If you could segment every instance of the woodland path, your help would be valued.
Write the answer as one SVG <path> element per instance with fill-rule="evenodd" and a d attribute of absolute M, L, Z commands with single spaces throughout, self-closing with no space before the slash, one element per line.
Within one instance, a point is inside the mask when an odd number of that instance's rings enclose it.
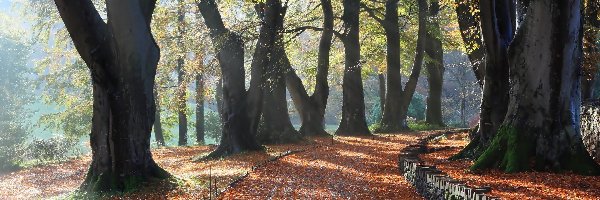
<path fill-rule="evenodd" d="M 333 144 L 326 140 L 319 140 L 315 148 L 310 148 L 305 151 L 284 157 L 268 164 L 251 172 L 248 176 L 220 195 L 220 199 L 356 199 L 422 199 L 398 171 L 397 160 L 400 150 L 408 145 L 416 143 L 418 138 L 422 137 L 425 133 L 407 133 L 405 134 L 393 134 L 377 135 L 373 137 L 335 137 Z"/>
<path fill-rule="evenodd" d="M 192 162 L 193 158 L 201 154 L 208 154 L 216 146 L 173 147 L 154 149 L 153 156 L 159 165 L 178 178 L 179 182 L 175 188 L 167 184 L 158 184 L 138 192 L 119 197 L 121 199 L 207 199 L 217 196 L 221 199 L 422 199 L 398 171 L 397 158 L 400 151 L 408 145 L 416 143 L 419 138 L 426 136 L 427 132 L 392 134 L 380 134 L 370 137 L 334 137 L 333 144 L 331 137 L 310 138 L 303 144 L 267 145 L 267 152 L 252 152 L 233 156 L 223 159 L 199 162 Z M 90 155 L 86 155 L 64 162 L 39 166 L 0 175 L 0 199 L 46 199 L 54 197 L 62 198 L 67 197 L 78 188 L 84 178 L 90 162 Z M 289 151 L 300 151 L 269 162 L 265 161 Z M 235 180 L 241 180 L 231 187 L 228 185 Z M 224 193 L 210 195 L 211 191 Z M 213 185 L 214 190 L 209 189 L 208 185 Z M 259 166 L 252 171 L 253 166 Z"/>

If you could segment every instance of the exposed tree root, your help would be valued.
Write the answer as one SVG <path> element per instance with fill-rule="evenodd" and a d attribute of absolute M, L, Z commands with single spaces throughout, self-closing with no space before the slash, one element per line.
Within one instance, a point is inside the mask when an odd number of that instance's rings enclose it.
<path fill-rule="evenodd" d="M 535 145 L 531 145 L 532 140 L 527 139 L 523 134 L 518 132 L 515 128 L 504 126 L 499 129 L 497 134 L 492 141 L 490 145 L 476 161 L 471 170 L 477 170 L 493 168 L 497 167 L 509 173 L 524 171 L 530 169 L 529 163 L 529 159 L 533 154 Z"/>
<path fill-rule="evenodd" d="M 493 168 L 498 168 L 508 173 L 512 173 L 525 171 L 533 169 L 543 171 L 571 171 L 578 174 L 587 175 L 600 175 L 600 166 L 589 155 L 581 145 L 573 149 L 567 150 L 561 153 L 563 155 L 557 160 L 544 160 L 544 156 L 536 155 L 536 149 L 537 141 L 530 136 L 537 131 L 530 129 L 520 129 L 508 126 L 502 126 L 487 149 L 478 157 L 475 163 L 470 169 L 474 171 Z M 572 145 L 570 144 L 562 144 L 565 145 Z"/>
<path fill-rule="evenodd" d="M 236 148 L 231 145 L 219 145 L 219 147 L 215 150 L 205 156 L 201 156 L 193 160 L 197 162 L 208 160 L 218 159 L 226 157 L 237 154 L 240 154 L 245 152 L 256 151 L 264 151 L 265 149 L 263 146 L 242 148 Z"/>
<path fill-rule="evenodd" d="M 146 184 L 160 181 L 166 179 L 172 178 L 172 175 L 156 165 L 148 168 L 136 175 L 129 175 L 121 176 L 110 170 L 99 174 L 94 174 L 93 170 L 90 168 L 85 180 L 79 189 L 79 191 L 91 196 L 98 195 L 125 193 L 136 191 Z"/>
<path fill-rule="evenodd" d="M 478 127 L 473 128 L 475 129 L 470 130 L 469 136 L 473 135 L 472 136 L 471 140 L 467 146 L 458 153 L 450 157 L 449 160 L 454 160 L 465 159 L 474 160 L 478 158 L 483 152 L 486 149 L 487 145 L 483 143 L 480 139 L 480 136 L 478 132 L 477 134 L 478 128 Z"/>
<path fill-rule="evenodd" d="M 299 133 L 303 136 L 328 136 L 329 134 L 321 127 L 317 125 L 311 124 L 305 124 L 303 123 L 299 131 Z"/>

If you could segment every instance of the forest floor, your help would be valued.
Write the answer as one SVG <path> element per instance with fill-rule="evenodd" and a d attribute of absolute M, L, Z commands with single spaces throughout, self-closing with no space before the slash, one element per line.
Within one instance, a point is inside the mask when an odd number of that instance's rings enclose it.
<path fill-rule="evenodd" d="M 460 133 L 450 135 L 441 139 L 429 143 L 428 147 L 442 149 L 433 153 L 423 154 L 419 157 L 428 165 L 434 165 L 439 169 L 457 180 L 465 182 L 467 185 L 479 187 L 488 186 L 492 188 L 490 195 L 498 197 L 502 199 L 529 199 L 533 198 L 538 199 L 600 199 L 600 178 L 592 176 L 583 176 L 570 173 L 525 172 L 519 173 L 507 174 L 499 170 L 490 170 L 477 173 L 472 173 L 468 169 L 474 162 L 467 160 L 449 161 L 447 158 L 457 153 L 468 144 L 467 137 L 468 133 Z"/>
<path fill-rule="evenodd" d="M 194 158 L 200 155 L 209 153 L 216 146 L 173 147 L 153 149 L 153 156 L 157 163 L 177 178 L 175 182 L 151 185 L 141 190 L 118 197 L 128 199 L 207 199 L 219 194 L 219 199 L 262 199 L 266 198 L 281 199 L 396 199 L 400 196 L 404 199 L 417 199 L 421 198 L 399 172 L 397 166 L 397 157 L 401 149 L 408 145 L 416 143 L 417 139 L 426 136 L 427 132 L 389 135 L 378 135 L 371 137 L 329 137 L 311 138 L 301 144 L 285 145 L 269 145 L 266 152 L 251 152 L 217 160 L 194 162 Z M 68 197 L 76 190 L 83 180 L 90 162 L 90 154 L 64 162 L 29 168 L 7 174 L 0 175 L 0 198 L 5 199 L 45 199 L 53 197 Z M 286 156 L 291 151 L 296 152 Z"/>

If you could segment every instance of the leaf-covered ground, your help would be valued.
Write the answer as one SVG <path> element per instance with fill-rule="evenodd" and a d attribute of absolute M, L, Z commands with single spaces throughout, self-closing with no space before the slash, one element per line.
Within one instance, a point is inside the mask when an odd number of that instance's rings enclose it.
<path fill-rule="evenodd" d="M 124 195 L 124 199 L 206 199 L 218 192 L 221 199 L 254 199 L 258 198 L 289 199 L 417 199 L 421 198 L 399 173 L 397 167 L 397 155 L 406 145 L 413 144 L 425 134 L 410 133 L 394 135 L 379 135 L 372 137 L 335 137 L 332 144 L 332 138 L 312 138 L 302 144 L 286 145 L 270 145 L 267 152 L 254 152 L 237 155 L 225 159 L 197 162 L 192 161 L 194 157 L 210 152 L 215 146 L 181 147 L 162 148 L 153 150 L 153 155 L 158 164 L 179 179 L 174 183 L 154 184 L 140 191 Z M 72 194 L 83 180 L 90 161 L 89 155 L 62 163 L 30 168 L 8 174 L 0 175 L 0 199 L 45 199 L 51 197 L 64 197 Z M 267 162 L 287 151 L 303 150 L 283 157 L 275 161 Z M 229 187 L 234 180 L 239 180 L 233 187 Z M 209 191 L 209 182 L 212 187 Z"/>
<path fill-rule="evenodd" d="M 466 170 L 472 165 L 472 161 L 465 160 L 453 161 L 448 161 L 447 158 L 459 152 L 469 142 L 465 139 L 468 133 L 453 134 L 444 139 L 430 143 L 429 147 L 444 149 L 447 146 L 451 148 L 426 154 L 420 156 L 429 165 L 436 165 L 436 167 L 458 180 L 466 182 L 466 184 L 474 186 L 490 186 L 492 189 L 491 195 L 504 199 L 600 199 L 600 177 L 596 176 L 583 176 L 570 173 L 562 173 L 530 172 L 507 174 L 498 170 L 489 170 L 477 175 Z"/>

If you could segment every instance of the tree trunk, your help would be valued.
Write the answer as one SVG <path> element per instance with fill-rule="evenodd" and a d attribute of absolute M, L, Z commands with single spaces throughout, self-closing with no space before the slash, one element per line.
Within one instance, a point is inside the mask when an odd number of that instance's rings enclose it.
<path fill-rule="evenodd" d="M 217 81 L 215 88 L 215 98 L 217 105 L 217 111 L 222 122 L 224 121 L 223 110 L 223 85 L 222 80 L 220 77 Z"/>
<path fill-rule="evenodd" d="M 257 137 L 256 135 L 257 140 L 263 144 L 277 144 L 295 142 L 299 141 L 301 138 L 299 133 L 294 128 L 290 120 L 289 115 L 286 97 L 286 85 L 283 68 L 290 68 L 289 63 L 286 63 L 287 57 L 282 42 L 282 38 L 280 38 L 270 55 L 271 60 L 265 73 L 268 81 L 264 88 L 264 95 L 263 114 Z"/>
<path fill-rule="evenodd" d="M 398 19 L 397 0 L 388 0 L 385 4 L 385 18 L 381 19 L 375 14 L 374 9 L 367 7 L 364 3 L 362 5 L 369 15 L 381 24 L 384 28 L 388 50 L 386 55 L 387 65 L 387 89 L 385 89 L 386 84 L 380 84 L 380 91 L 384 91 L 384 98 L 380 98 L 382 101 L 382 115 L 381 128 L 375 131 L 382 132 L 397 132 L 409 129 L 406 122 L 408 107 L 413 97 L 420 73 L 422 68 L 424 45 L 426 32 L 427 12 L 427 2 L 423 0 L 418 0 L 419 12 L 419 25 L 417 43 L 415 51 L 415 58 L 411 74 L 404 89 L 402 88 L 400 70 L 401 65 L 399 56 L 400 52 L 399 46 L 400 46 L 399 24 Z M 382 76 L 380 76 L 380 83 L 382 83 Z"/>
<path fill-rule="evenodd" d="M 223 84 L 223 108 L 222 112 L 223 122 L 223 130 L 220 143 L 217 149 L 207 156 L 207 158 L 217 158 L 247 151 L 263 150 L 263 148 L 254 140 L 258 119 L 255 115 L 261 110 L 256 108 L 248 108 L 249 105 L 257 105 L 256 102 L 260 102 L 261 96 L 255 95 L 260 93 L 260 86 L 256 84 L 261 82 L 262 76 L 252 76 L 251 85 L 251 92 L 246 93 L 245 88 L 244 53 L 243 42 L 240 36 L 225 28 L 217 6 L 214 0 L 201 0 L 198 5 L 200 11 L 209 30 L 221 69 Z M 252 71 L 256 71 L 255 66 L 254 64 Z M 258 71 L 260 75 L 260 69 Z"/>
<path fill-rule="evenodd" d="M 401 66 L 400 59 L 400 39 L 397 4 L 398 4 L 398 0 L 387 0 L 385 4 L 385 17 L 382 21 L 386 37 L 387 55 L 386 54 L 387 74 L 387 86 L 385 102 L 382 106 L 384 111 L 382 114 L 381 127 L 381 132 L 396 132 L 407 129 L 407 128 L 400 117 L 402 115 L 400 111 L 402 87 L 400 70 Z"/>
<path fill-rule="evenodd" d="M 346 31 L 342 40 L 344 45 L 345 53 L 345 67 L 342 87 L 343 87 L 342 117 L 340 125 L 336 131 L 335 135 L 371 135 L 366 123 L 364 97 L 361 73 L 360 50 L 359 29 L 360 0 L 343 0 L 344 11 L 342 18 Z"/>
<path fill-rule="evenodd" d="M 439 23 L 437 19 L 439 11 L 439 4 L 437 0 L 435 0 L 430 3 L 429 12 L 430 21 L 428 31 L 426 35 L 426 44 L 425 51 L 430 59 L 426 63 L 426 68 L 428 72 L 429 93 L 427 99 L 426 122 L 432 125 L 439 126 L 445 126 L 442 118 L 441 101 L 443 85 L 444 64 L 443 61 L 443 49 L 441 39 L 441 31 Z"/>
<path fill-rule="evenodd" d="M 178 84 L 177 99 L 178 121 L 179 132 L 178 143 L 179 146 L 183 146 L 187 145 L 188 136 L 187 131 L 188 130 L 187 123 L 187 97 L 186 99 L 187 84 L 185 80 L 184 59 L 185 52 L 178 52 L 180 53 L 177 56 L 177 62 Z M 177 35 L 177 44 L 178 48 L 182 51 L 183 45 L 182 38 L 184 34 L 184 29 L 183 25 L 185 17 L 185 13 L 183 10 L 183 5 L 182 0 L 178 0 L 178 4 Z"/>
<path fill-rule="evenodd" d="M 304 87 L 301 80 L 292 68 L 288 69 L 286 73 L 286 84 L 296 108 L 300 115 L 302 122 L 299 132 L 301 135 L 308 136 L 313 136 L 318 135 L 323 136 L 328 134 L 325 130 L 324 122 L 325 110 L 329 93 L 328 77 L 329 65 L 329 56 L 333 35 L 334 18 L 331 0 L 321 0 L 321 5 L 323 12 L 323 28 L 319 46 L 315 90 L 311 96 L 309 96 Z"/>
<path fill-rule="evenodd" d="M 514 5 L 509 1 L 504 1 L 495 0 L 491 1 L 480 1 L 481 17 L 481 23 L 486 52 L 486 62 L 485 81 L 483 89 L 479 127 L 478 131 L 469 145 L 459 153 L 451 158 L 453 159 L 466 158 L 473 159 L 478 157 L 489 145 L 492 139 L 500 127 L 505 117 L 508 105 L 509 93 L 509 69 L 507 53 L 507 49 L 513 38 L 515 28 L 512 21 L 514 21 L 510 12 L 514 11 Z"/>
<path fill-rule="evenodd" d="M 197 74 L 196 77 L 196 131 L 196 143 L 200 145 L 204 144 L 205 128 L 204 123 L 205 125 L 204 110 L 204 79 L 203 74 Z"/>
<path fill-rule="evenodd" d="M 165 144 L 162 126 L 160 112 L 161 112 L 160 107 L 160 102 L 158 96 L 158 92 L 155 87 L 154 94 L 156 105 L 155 119 L 154 126 L 155 139 L 159 147 L 160 146 L 165 146 Z"/>
<path fill-rule="evenodd" d="M 426 0 L 417 0 L 419 12 L 418 13 L 419 22 L 418 29 L 417 42 L 415 52 L 415 56 L 412 69 L 411 74 L 408 80 L 402 93 L 402 97 L 401 102 L 400 109 L 401 117 L 400 115 L 401 122 L 403 127 L 408 127 L 406 120 L 407 119 L 408 109 L 414 95 L 423 64 L 424 53 L 425 53 L 424 49 L 426 44 L 427 24 L 427 8 L 428 8 Z"/>
<path fill-rule="evenodd" d="M 83 1 L 69 2 L 62 0 L 55 0 L 61 17 L 79 53 L 91 71 L 94 97 L 92 127 L 90 138 L 92 150 L 92 163 L 81 187 L 83 191 L 93 192 L 104 191 L 129 191 L 134 190 L 144 182 L 166 178 L 171 176 L 155 163 L 150 152 L 150 134 L 155 119 L 154 78 L 159 57 L 159 49 L 152 37 L 149 25 L 155 2 L 151 1 L 142 3 L 130 0 L 114 1 L 106 1 L 108 24 L 104 23 L 91 1 Z"/>
<path fill-rule="evenodd" d="M 598 39 L 598 35 L 600 31 L 600 20 L 598 16 L 600 15 L 600 2 L 592 0 L 588 0 L 585 9 L 584 24 L 583 47 L 584 54 L 583 67 L 582 92 L 582 100 L 590 100 L 593 96 L 594 83 L 596 79 L 596 75 L 598 71 L 598 63 L 600 63 L 600 49 L 597 44 Z"/>
<path fill-rule="evenodd" d="M 257 136 L 256 134 L 257 141 L 263 144 L 276 144 L 296 142 L 300 140 L 301 136 L 294 128 L 290 120 L 286 96 L 286 82 L 284 74 L 291 68 L 285 50 L 283 38 L 283 25 L 287 7 L 282 6 L 280 0 L 270 4 L 265 4 L 265 10 L 270 9 L 276 14 L 271 20 L 268 15 L 264 14 L 263 23 L 269 27 L 273 27 L 277 30 L 275 38 L 275 44 L 271 50 L 270 48 L 268 64 L 264 74 L 266 81 L 263 90 L 264 92 L 262 116 Z"/>
<path fill-rule="evenodd" d="M 497 167 L 508 172 L 515 172 L 524 171 L 532 168 L 545 171 L 571 171 L 581 174 L 600 174 L 600 167 L 592 159 L 584 147 L 580 130 L 580 115 L 581 97 L 579 89 L 581 82 L 582 31 L 581 16 L 581 0 L 566 0 L 564 1 L 532 1 L 528 9 L 527 15 L 510 48 L 509 57 L 511 82 L 510 101 L 506 117 L 502 125 L 491 144 L 472 166 L 473 170 Z"/>
<path fill-rule="evenodd" d="M 480 87 L 483 87 L 485 72 L 485 51 L 481 37 L 480 16 L 473 11 L 479 11 L 479 0 L 455 0 L 459 27 L 464 45 L 465 45 L 466 52 L 471 63 L 474 74 Z"/>

